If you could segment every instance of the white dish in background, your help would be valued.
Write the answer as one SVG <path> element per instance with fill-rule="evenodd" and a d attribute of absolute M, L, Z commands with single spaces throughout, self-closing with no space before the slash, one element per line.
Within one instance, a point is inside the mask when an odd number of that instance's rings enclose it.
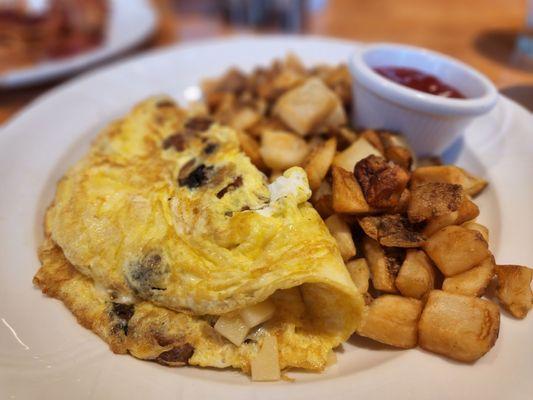
<path fill-rule="evenodd" d="M 388 43 L 379 43 L 360 47 L 350 58 L 349 66 L 354 78 L 354 119 L 355 125 L 371 128 L 384 128 L 405 133 L 412 147 L 419 155 L 440 154 L 456 140 L 476 117 L 485 114 L 493 108 L 498 98 L 498 92 L 492 83 L 484 75 L 458 60 L 439 53 L 418 47 Z M 415 69 L 432 75 L 462 92 L 466 98 L 462 99 L 447 98 L 415 90 L 392 81 L 373 71 L 374 67 L 398 67 Z"/>
<path fill-rule="evenodd" d="M 143 42 L 153 33 L 156 27 L 156 16 L 153 8 L 150 4 L 150 0 L 109 0 L 110 11 L 108 25 L 104 40 L 101 45 L 91 50 L 68 57 L 55 60 L 44 61 L 25 67 L 0 73 L 0 89 L 16 88 L 33 85 L 70 75 L 127 50 Z"/>
<path fill-rule="evenodd" d="M 83 155 L 100 128 L 126 112 L 138 101 L 153 94 L 168 93 L 181 100 L 198 95 L 198 82 L 205 77 L 216 76 L 234 64 L 247 70 L 293 51 L 308 64 L 345 62 L 357 43 L 327 39 L 275 36 L 261 38 L 238 38 L 200 43 L 164 49 L 84 75 L 51 91 L 26 108 L 0 131 L 0 354 L 0 398 L 5 399 L 165 399 L 323 399 L 371 398 L 380 399 L 530 399 L 533 392 L 533 347 L 531 343 L 533 316 L 518 322 L 502 312 L 500 337 L 494 348 L 474 365 L 460 364 L 417 349 L 406 351 L 395 350 L 361 339 L 352 339 L 338 355 L 338 363 L 321 374 L 289 373 L 297 382 L 253 383 L 245 376 L 233 371 L 191 368 L 170 368 L 113 354 L 102 340 L 79 325 L 61 302 L 44 296 L 30 282 L 39 265 L 35 251 L 42 238 L 42 220 L 44 211 L 53 197 L 57 181 L 71 165 Z M 463 145 L 457 144 L 447 157 L 457 157 L 457 163 L 489 180 L 490 186 L 477 200 L 481 210 L 481 220 L 491 231 L 491 247 L 500 263 L 533 264 L 533 224 L 531 172 L 533 168 L 532 115 L 519 106 L 503 97 L 488 115 L 478 119 L 468 128 Z"/>

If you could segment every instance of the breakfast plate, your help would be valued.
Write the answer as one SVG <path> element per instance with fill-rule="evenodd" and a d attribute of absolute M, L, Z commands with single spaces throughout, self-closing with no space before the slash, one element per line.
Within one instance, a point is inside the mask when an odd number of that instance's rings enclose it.
<path fill-rule="evenodd" d="M 156 26 L 156 17 L 154 9 L 147 0 L 110 0 L 109 5 L 109 19 L 103 43 L 94 49 L 77 55 L 57 60 L 43 61 L 33 65 L 0 73 L 0 88 L 14 88 L 37 84 L 72 74 L 127 50 L 141 43 L 152 34 Z"/>
<path fill-rule="evenodd" d="M 0 292 L 0 397 L 8 399 L 57 398 L 98 398 L 131 399 L 172 397 L 179 398 L 275 399 L 344 398 L 351 395 L 378 398 L 440 399 L 475 398 L 496 399 L 500 398 L 527 399 L 533 391 L 533 348 L 531 344 L 532 318 L 519 322 L 503 312 L 499 339 L 492 351 L 474 364 L 462 364 L 429 354 L 419 349 L 401 351 L 360 338 L 351 338 L 338 353 L 338 363 L 320 374 L 288 372 L 294 382 L 253 383 L 245 376 L 232 370 L 218 371 L 212 369 L 168 368 L 113 354 L 97 336 L 75 323 L 73 317 L 60 302 L 47 299 L 32 284 L 32 278 L 39 266 L 36 250 L 43 238 L 42 223 L 44 213 L 53 197 L 57 181 L 87 150 L 96 133 L 110 121 L 124 114 L 139 101 L 151 95 L 167 93 L 181 103 L 198 99 L 201 94 L 198 84 L 203 78 L 220 75 L 232 65 L 247 70 L 293 51 L 307 64 L 344 62 L 362 44 L 331 39 L 272 36 L 268 37 L 241 37 L 190 44 L 160 50 L 86 74 L 62 85 L 35 101 L 0 130 Z M 500 97 L 495 108 L 468 127 L 462 140 L 457 141 L 443 157 L 490 181 L 489 186 L 477 200 L 481 213 L 480 221 L 491 230 L 490 244 L 499 263 L 533 264 L 533 249 L 531 245 L 533 212 L 529 206 L 533 193 L 529 175 L 533 168 L 532 115 L 505 97 Z"/>

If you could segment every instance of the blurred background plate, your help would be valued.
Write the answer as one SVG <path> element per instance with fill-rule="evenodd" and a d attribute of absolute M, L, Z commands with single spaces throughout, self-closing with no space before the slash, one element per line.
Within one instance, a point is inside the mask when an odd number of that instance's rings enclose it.
<path fill-rule="evenodd" d="M 417 349 L 401 351 L 360 338 L 352 338 L 339 351 L 337 364 L 321 374 L 290 372 L 297 382 L 251 383 L 249 378 L 234 371 L 193 368 L 170 368 L 113 354 L 98 337 L 78 324 L 68 310 L 58 301 L 47 298 L 32 285 L 32 277 L 40 265 L 35 252 L 42 239 L 43 213 L 52 200 L 58 179 L 84 154 L 100 129 L 125 113 L 137 102 L 150 95 L 168 93 L 182 103 L 199 95 L 198 83 L 204 78 L 217 75 L 234 65 L 247 70 L 293 51 L 307 64 L 344 62 L 359 44 L 355 42 L 309 37 L 305 38 L 286 36 L 240 37 L 177 46 L 157 51 L 86 74 L 57 87 L 31 104 L 7 123 L 0 133 L 0 331 L 0 399 L 7 399 L 182 399 L 220 399 L 243 400 L 368 398 L 373 399 L 497 399 L 530 400 L 533 392 L 533 347 L 531 341 L 533 317 L 520 322 L 502 313 L 500 337 L 494 348 L 474 365 L 458 363 Z M 533 169 L 533 116 L 522 107 L 502 96 L 494 109 L 468 127 L 464 140 L 459 142 L 446 154 L 446 158 L 487 179 L 491 184 L 476 200 L 481 210 L 480 222 L 489 227 L 491 247 L 499 263 L 533 264 L 533 221 L 531 173 Z"/>
<path fill-rule="evenodd" d="M 9 89 L 37 84 L 67 76 L 86 68 L 94 64 L 119 54 L 143 42 L 153 33 L 156 27 L 156 14 L 149 0 L 109 0 L 110 9 L 108 26 L 103 43 L 95 49 L 66 58 L 42 62 L 23 68 L 0 73 L 0 89 Z"/>

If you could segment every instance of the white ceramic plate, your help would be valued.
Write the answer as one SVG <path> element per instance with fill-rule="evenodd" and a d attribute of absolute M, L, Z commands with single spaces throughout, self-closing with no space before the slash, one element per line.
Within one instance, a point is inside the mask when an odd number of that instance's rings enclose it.
<path fill-rule="evenodd" d="M 104 60 L 127 50 L 144 41 L 154 30 L 156 26 L 156 17 L 155 12 L 150 4 L 149 0 L 109 0 L 110 10 L 108 27 L 103 43 L 98 47 L 90 51 L 62 59 L 42 62 L 23 68 L 5 72 L 0 74 L 0 88 L 13 88 L 31 85 L 55 79 L 75 73 L 93 64 Z"/>
<path fill-rule="evenodd" d="M 59 301 L 44 297 L 30 282 L 39 265 L 35 251 L 42 238 L 43 212 L 52 199 L 57 180 L 87 149 L 98 130 L 142 99 L 153 94 L 168 93 L 183 101 L 198 94 L 197 83 L 203 78 L 219 74 L 232 65 L 247 69 L 294 50 L 307 63 L 345 61 L 357 43 L 313 38 L 268 37 L 264 38 L 237 38 L 165 49 L 85 75 L 55 89 L 39 99 L 5 126 L 0 137 L 0 399 L 164 399 L 319 399 L 374 398 L 385 399 L 530 399 L 533 392 L 533 316 L 519 322 L 502 313 L 500 338 L 494 348 L 474 365 L 460 364 L 420 350 L 398 351 L 358 338 L 344 345 L 337 364 L 322 374 L 291 373 L 297 382 L 253 383 L 237 372 L 192 368 L 173 369 L 125 356 L 114 355 L 96 335 L 81 327 Z M 481 221 L 490 227 L 492 248 L 499 263 L 533 264 L 533 219 L 531 174 L 533 170 L 533 122 L 531 114 L 505 98 L 501 98 L 496 108 L 471 126 L 463 143 L 457 144 L 447 156 L 490 181 L 490 186 L 480 197 Z"/>

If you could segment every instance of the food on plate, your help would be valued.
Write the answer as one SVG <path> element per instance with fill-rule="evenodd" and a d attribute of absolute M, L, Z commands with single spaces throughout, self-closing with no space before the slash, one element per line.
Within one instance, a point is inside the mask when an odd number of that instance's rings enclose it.
<path fill-rule="evenodd" d="M 412 68 L 392 66 L 381 66 L 373 68 L 377 73 L 386 78 L 401 85 L 423 92 L 442 97 L 457 99 L 463 99 L 467 97 L 457 89 L 442 81 L 434 75 Z"/>
<path fill-rule="evenodd" d="M 533 294 L 531 288 L 531 283 L 533 274 L 533 270 L 527 267 L 514 265 L 499 265 L 495 269 L 498 283 L 497 292 L 497 296 L 500 303 L 515 317 L 521 319 L 525 318 L 532 306 L 533 300 Z"/>
<path fill-rule="evenodd" d="M 264 357 L 265 349 L 279 348 L 278 372 L 291 367 L 319 371 L 325 368 L 330 352 L 350 336 L 360 321 L 363 299 L 351 279 L 337 245 L 320 216 L 307 201 L 311 195 L 304 170 L 298 167 L 289 168 L 271 184 L 240 149 L 236 132 L 205 117 L 192 117 L 165 97 L 150 99 L 140 104 L 126 117 L 112 124 L 100 134 L 87 155 L 69 170 L 58 185 L 56 196 L 46 215 L 46 240 L 40 252 L 42 266 L 34 281 L 44 292 L 61 299 L 84 325 L 96 332 L 117 352 L 170 365 L 185 364 L 217 368 L 234 367 L 251 374 L 252 362 L 257 380 L 272 377 L 272 359 Z"/>
<path fill-rule="evenodd" d="M 108 6 L 106 0 L 44 0 L 38 1 L 24 0 L 0 1 L 0 65 L 1 69 L 7 70 L 31 64 L 42 60 L 63 57 L 83 52 L 100 45 L 104 38 L 107 21 Z"/>
<path fill-rule="evenodd" d="M 490 350 L 498 337 L 500 314 L 495 302 L 480 298 L 496 276 L 499 303 L 515 316 L 522 319 L 531 307 L 531 268 L 514 266 L 497 266 L 488 245 L 489 229 L 476 220 L 481 211 L 471 197 L 481 194 L 488 182 L 461 168 L 444 164 L 436 158 L 417 159 L 401 134 L 380 130 L 358 130 L 349 125 L 352 81 L 345 65 L 305 67 L 294 55 L 246 73 L 234 68 L 219 78 L 203 82 L 204 101 L 182 109 L 167 97 L 152 98 L 140 104 L 121 120 L 113 123 L 99 135 L 87 155 L 69 170 L 58 185 L 56 196 L 45 217 L 45 240 L 38 253 L 42 264 L 33 281 L 43 292 L 64 302 L 81 324 L 99 335 L 115 352 L 171 366 L 185 365 L 240 369 L 257 381 L 279 380 L 291 367 L 318 372 L 335 362 L 335 350 L 354 333 L 397 348 L 422 348 L 463 362 L 473 362 Z"/>
<path fill-rule="evenodd" d="M 418 340 L 418 323 L 423 306 L 421 300 L 394 295 L 384 295 L 372 301 L 366 309 L 357 332 L 360 336 L 368 337 L 382 343 L 401 348 L 411 348 L 416 347 Z"/>
<path fill-rule="evenodd" d="M 418 327 L 418 334 L 419 344 L 423 349 L 450 357 L 459 361 L 472 362 L 480 358 L 492 348 L 498 336 L 500 320 L 499 310 L 496 304 L 488 300 L 437 290 L 432 290 L 429 295 L 421 316 Z"/>

